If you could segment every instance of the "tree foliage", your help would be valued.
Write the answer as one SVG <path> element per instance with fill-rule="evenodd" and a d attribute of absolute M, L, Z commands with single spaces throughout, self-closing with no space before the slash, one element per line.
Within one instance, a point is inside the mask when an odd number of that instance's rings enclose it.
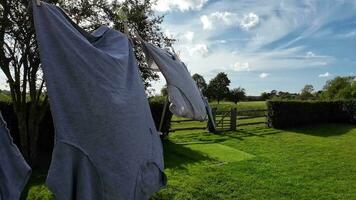
<path fill-rule="evenodd" d="M 324 87 L 321 96 L 321 98 L 332 100 L 330 99 L 356 99 L 356 81 L 354 76 L 351 76 L 341 77 L 340 76 L 328 81 L 327 82 Z"/>
<path fill-rule="evenodd" d="M 229 89 L 228 86 L 229 86 L 231 81 L 228 78 L 226 73 L 222 72 L 219 72 L 216 77 L 211 80 L 208 85 L 206 93 L 208 98 L 214 99 L 218 101 L 218 103 L 223 99 L 227 97 L 229 93 Z"/>
<path fill-rule="evenodd" d="M 300 99 L 305 100 L 309 100 L 314 98 L 313 91 L 314 93 L 314 89 L 313 85 L 309 84 L 306 84 L 301 91 L 300 96 L 299 95 Z"/>
<path fill-rule="evenodd" d="M 246 93 L 244 88 L 238 87 L 239 88 L 235 88 L 231 90 L 230 89 L 229 96 L 229 100 L 235 103 L 236 105 L 237 103 L 238 102 L 244 100 L 246 97 Z"/>
<path fill-rule="evenodd" d="M 203 93 L 204 94 L 207 88 L 207 84 L 203 76 L 199 74 L 197 74 L 197 73 L 192 76 L 193 79 L 196 83 L 198 87 Z"/>
<path fill-rule="evenodd" d="M 112 18 L 113 28 L 118 30 L 125 31 L 125 23 L 128 27 L 128 34 L 133 38 L 137 37 L 137 32 L 142 39 L 160 47 L 171 47 L 175 40 L 164 35 L 161 29 L 160 25 L 163 21 L 164 17 L 155 15 L 152 9 L 152 4 L 155 1 L 149 0 L 126 0 L 122 2 L 117 0 L 112 2 Z M 141 48 L 141 46 L 138 41 L 134 41 L 134 51 L 141 71 L 141 75 L 147 89 L 150 85 L 150 80 L 156 80 L 160 77 L 153 71 L 148 68 L 148 64 L 144 53 Z"/>
<path fill-rule="evenodd" d="M 161 96 L 166 96 L 164 97 L 168 96 L 168 89 L 166 84 L 161 90 Z"/>

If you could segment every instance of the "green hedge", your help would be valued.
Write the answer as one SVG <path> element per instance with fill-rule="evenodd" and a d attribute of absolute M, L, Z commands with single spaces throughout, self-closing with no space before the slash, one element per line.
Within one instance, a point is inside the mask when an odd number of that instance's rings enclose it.
<path fill-rule="evenodd" d="M 303 125 L 326 123 L 354 123 L 356 116 L 356 101 L 267 101 L 268 113 L 268 123 L 270 127 L 279 128 L 284 128 L 295 127 Z"/>
<path fill-rule="evenodd" d="M 153 118 L 154 119 L 157 130 L 158 130 L 161 119 L 166 98 L 150 98 L 150 106 Z M 169 132 L 171 125 L 171 121 L 173 114 L 169 111 L 168 107 L 167 107 L 165 115 L 161 132 L 163 133 L 163 137 L 167 136 L 169 133 Z"/>

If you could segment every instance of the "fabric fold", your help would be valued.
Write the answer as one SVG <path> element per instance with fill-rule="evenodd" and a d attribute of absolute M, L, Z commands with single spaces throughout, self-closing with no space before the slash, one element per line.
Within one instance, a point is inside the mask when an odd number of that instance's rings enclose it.
<path fill-rule="evenodd" d="M 16 200 L 20 199 L 21 194 L 30 177 L 31 169 L 14 143 L 6 124 L 5 120 L 3 118 L 0 112 L 0 200 Z"/>
<path fill-rule="evenodd" d="M 46 82 L 55 129 L 55 146 L 47 182 L 58 200 L 82 199 L 89 200 L 116 200 L 147 199 L 166 184 L 163 171 L 164 167 L 162 146 L 159 135 L 151 130 L 156 130 L 134 53 L 130 42 L 126 35 L 104 26 L 91 33 L 86 33 L 72 22 L 59 7 L 43 2 L 41 6 L 33 5 L 33 9 L 37 40 L 39 46 L 42 65 Z M 151 167 L 147 169 L 152 172 L 144 180 L 140 178 L 142 170 L 149 163 L 154 163 L 160 170 Z"/>
<path fill-rule="evenodd" d="M 154 68 L 158 68 L 162 73 L 166 80 L 169 100 L 171 104 L 169 108 L 171 112 L 178 116 L 203 121 L 207 119 L 207 112 L 206 107 L 204 103 L 203 98 L 195 82 L 192 78 L 185 64 L 174 54 L 168 51 L 162 49 L 152 44 L 142 41 L 141 40 L 144 49 L 148 57 L 149 63 L 153 64 Z"/>

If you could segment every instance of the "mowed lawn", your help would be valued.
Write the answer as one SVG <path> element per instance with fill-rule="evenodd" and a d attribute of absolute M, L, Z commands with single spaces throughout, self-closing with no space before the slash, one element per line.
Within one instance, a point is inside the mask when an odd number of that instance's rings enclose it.
<path fill-rule="evenodd" d="M 268 128 L 263 125 L 240 127 L 237 131 L 214 134 L 199 130 L 193 131 L 178 131 L 170 135 L 169 139 L 164 141 L 166 172 L 168 179 L 168 186 L 153 197 L 154 200 L 161 200 L 175 199 L 180 200 L 199 199 L 203 200 L 230 199 L 339 199 L 356 199 L 356 125 L 338 124 L 325 124 L 287 130 L 279 130 Z M 45 175 L 36 172 L 30 183 L 27 199 L 35 200 L 46 199 L 55 199 L 43 184 Z M 222 105 L 231 105 L 229 102 Z"/>
<path fill-rule="evenodd" d="M 194 132 L 183 131 L 172 134 L 169 140 L 164 142 L 166 165 L 166 170 L 169 180 L 168 187 L 156 195 L 153 199 L 269 199 L 343 199 L 347 200 L 356 199 L 356 125 L 328 124 L 285 131 L 259 127 L 251 127 L 233 132 L 216 135 L 198 131 Z"/>

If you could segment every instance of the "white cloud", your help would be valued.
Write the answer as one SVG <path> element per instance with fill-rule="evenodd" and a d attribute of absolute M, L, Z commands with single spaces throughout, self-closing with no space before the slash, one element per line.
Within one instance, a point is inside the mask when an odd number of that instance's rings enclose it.
<path fill-rule="evenodd" d="M 262 73 L 258 76 L 263 79 L 268 77 L 270 74 L 268 73 Z"/>
<path fill-rule="evenodd" d="M 194 34 L 195 36 L 194 32 L 190 31 L 187 31 L 184 35 L 185 39 L 190 42 L 194 39 Z"/>
<path fill-rule="evenodd" d="M 242 19 L 240 21 L 240 25 L 243 29 L 248 30 L 255 27 L 259 24 L 259 16 L 254 13 L 251 12 L 251 13 L 244 15 Z"/>
<path fill-rule="evenodd" d="M 343 39 L 348 39 L 352 38 L 356 36 L 356 30 L 352 30 L 352 31 L 342 33 L 336 34 L 330 31 L 324 34 L 327 36 L 331 36 Z"/>
<path fill-rule="evenodd" d="M 307 58 L 311 58 L 315 57 L 315 54 L 313 52 L 309 51 L 307 52 L 305 57 Z"/>
<path fill-rule="evenodd" d="M 249 13 L 239 17 L 237 14 L 225 11 L 221 12 L 214 12 L 208 15 L 204 15 L 200 18 L 203 24 L 203 28 L 206 29 L 212 29 L 214 26 L 214 24 L 230 26 L 237 26 L 245 30 L 249 30 L 255 27 L 259 24 L 259 17 L 257 14 L 253 13 Z"/>
<path fill-rule="evenodd" d="M 329 77 L 332 75 L 328 72 L 327 72 L 323 74 L 319 74 L 319 77 L 322 78 Z"/>
<path fill-rule="evenodd" d="M 356 36 L 356 31 L 351 31 L 351 32 L 344 34 L 343 37 L 348 38 Z"/>
<path fill-rule="evenodd" d="M 219 43 L 224 44 L 228 42 L 225 40 L 219 40 Z"/>
<path fill-rule="evenodd" d="M 203 25 L 203 29 L 208 30 L 212 29 L 212 23 L 208 16 L 206 15 L 202 15 L 200 19 Z"/>
<path fill-rule="evenodd" d="M 258 15 L 252 12 L 241 16 L 235 13 L 224 11 L 220 12 L 214 12 L 207 15 L 204 15 L 200 18 L 203 25 L 203 28 L 209 30 L 209 29 L 213 29 L 215 24 L 221 26 L 221 25 L 230 26 L 235 26 L 240 28 L 244 30 L 249 30 L 255 27 L 260 23 L 260 19 Z"/>
<path fill-rule="evenodd" d="M 251 71 L 249 63 L 247 62 L 239 63 L 241 62 L 236 62 L 233 66 L 233 70 L 239 72 L 247 71 Z"/>
<path fill-rule="evenodd" d="M 198 10 L 202 9 L 202 8 L 208 0 L 158 0 L 154 6 L 153 7 L 154 10 L 161 12 L 166 12 L 172 10 L 177 9 L 183 12 L 183 11 L 192 10 Z"/>
<path fill-rule="evenodd" d="M 204 15 L 200 18 L 203 25 L 203 29 L 209 30 L 212 29 L 214 24 L 225 25 L 233 25 L 237 19 L 237 16 L 234 14 L 233 13 L 224 11 L 225 12 L 215 12 L 208 15 Z"/>
<path fill-rule="evenodd" d="M 188 49 L 189 53 L 191 56 L 196 55 L 206 56 L 209 52 L 209 50 L 206 44 L 197 44 L 195 45 L 191 48 Z"/>
<path fill-rule="evenodd" d="M 215 12 L 210 15 L 210 17 L 217 21 L 221 22 L 221 21 L 226 24 L 228 24 L 226 25 L 232 24 L 232 23 L 234 19 L 234 14 L 224 11 L 226 12 Z"/>

